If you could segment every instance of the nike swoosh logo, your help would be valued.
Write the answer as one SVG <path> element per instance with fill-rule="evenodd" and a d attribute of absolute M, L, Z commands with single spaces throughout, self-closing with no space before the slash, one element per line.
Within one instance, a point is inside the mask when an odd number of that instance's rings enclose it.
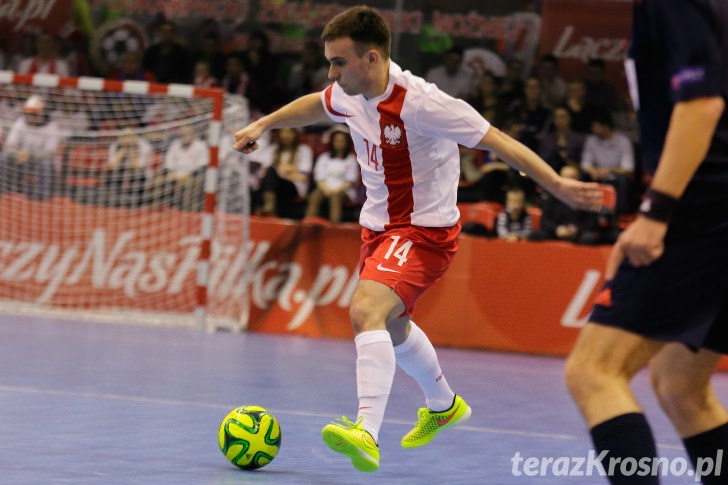
<path fill-rule="evenodd" d="M 387 272 L 400 273 L 400 271 L 395 270 L 383 267 L 381 263 L 380 262 L 376 268 L 376 269 L 382 271 Z"/>
<path fill-rule="evenodd" d="M 458 407 L 449 415 L 444 419 L 438 418 L 437 419 L 437 424 L 441 426 L 442 426 L 448 423 L 454 416 L 459 408 L 459 404 Z"/>

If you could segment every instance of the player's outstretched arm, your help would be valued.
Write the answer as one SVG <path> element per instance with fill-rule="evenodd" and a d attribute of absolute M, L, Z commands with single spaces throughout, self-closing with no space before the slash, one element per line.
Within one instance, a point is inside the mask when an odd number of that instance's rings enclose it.
<path fill-rule="evenodd" d="M 493 126 L 491 127 L 476 148 L 484 150 L 491 150 L 512 167 L 525 173 L 545 189 L 570 206 L 579 209 L 593 211 L 597 211 L 602 207 L 603 196 L 597 183 L 586 183 L 561 177 L 543 160 L 526 146 Z"/>
<path fill-rule="evenodd" d="M 320 93 L 311 93 L 295 100 L 276 111 L 257 120 L 235 133 L 236 142 L 233 148 L 244 153 L 250 153 L 258 148 L 257 141 L 264 132 L 272 129 L 301 127 L 317 123 L 327 118 L 324 108 L 321 102 Z"/>

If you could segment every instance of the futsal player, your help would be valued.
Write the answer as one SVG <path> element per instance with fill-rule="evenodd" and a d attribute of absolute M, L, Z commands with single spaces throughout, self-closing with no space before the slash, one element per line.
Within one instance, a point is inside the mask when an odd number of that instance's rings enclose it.
<path fill-rule="evenodd" d="M 379 469 L 378 437 L 397 364 L 417 381 L 425 395 L 426 407 L 419 410 L 416 426 L 402 438 L 402 447 L 416 447 L 428 443 L 440 430 L 466 422 L 472 411 L 463 399 L 454 393 L 442 372 L 434 348 L 423 331 L 409 318 L 420 295 L 442 277 L 455 255 L 460 228 L 456 199 L 459 171 L 458 143 L 470 147 L 492 150 L 512 166 L 530 175 L 542 186 L 572 206 L 596 210 L 602 201 L 598 186 L 559 177 L 546 163 L 523 145 L 499 131 L 462 100 L 452 98 L 424 80 L 409 73 L 390 60 L 391 31 L 379 13 L 367 7 L 353 7 L 332 18 L 323 31 L 325 55 L 330 63 L 329 78 L 335 82 L 320 93 L 308 94 L 236 132 L 236 149 L 247 153 L 257 148 L 255 143 L 267 129 L 309 125 L 329 118 L 349 125 L 367 196 L 361 212 L 362 242 L 360 257 L 360 280 L 351 301 L 350 312 L 357 352 L 356 373 L 359 407 L 356 422 L 345 420 L 325 426 L 321 435 L 330 448 L 350 457 L 354 466 L 363 472 Z"/>
<path fill-rule="evenodd" d="M 728 415 L 709 382 L 721 355 L 728 352 L 728 116 L 724 107 L 728 90 L 728 2 L 721 0 L 639 0 L 634 3 L 632 44 L 627 69 L 641 128 L 642 159 L 646 170 L 654 175 L 635 222 L 622 233 L 614 247 L 607 270 L 607 282 L 598 297 L 589 323 L 583 328 L 566 366 L 566 383 L 583 414 L 597 452 L 608 451 L 603 468 L 627 459 L 652 465 L 657 453 L 652 431 L 628 384 L 638 371 L 648 365 L 653 389 L 705 484 L 728 484 Z M 612 466 L 611 483 L 656 484 L 662 469 L 639 475 L 629 473 L 630 467 Z"/>

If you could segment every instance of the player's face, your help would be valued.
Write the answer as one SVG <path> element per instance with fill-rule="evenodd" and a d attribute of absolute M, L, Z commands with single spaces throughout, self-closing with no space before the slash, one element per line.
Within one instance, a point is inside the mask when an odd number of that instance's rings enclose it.
<path fill-rule="evenodd" d="M 339 84 L 346 94 L 351 96 L 365 93 L 368 87 L 372 85 L 370 65 L 367 53 L 362 56 L 357 55 L 356 47 L 353 41 L 349 37 L 345 37 L 325 42 L 325 56 L 330 63 L 330 67 L 328 77 Z"/>

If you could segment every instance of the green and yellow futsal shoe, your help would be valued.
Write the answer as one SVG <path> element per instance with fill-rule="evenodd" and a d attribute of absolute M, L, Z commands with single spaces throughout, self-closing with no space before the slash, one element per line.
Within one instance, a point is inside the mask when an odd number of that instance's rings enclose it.
<path fill-rule="evenodd" d="M 342 423 L 333 422 L 325 426 L 322 430 L 322 437 L 324 441 L 332 450 L 345 455 L 350 458 L 354 467 L 363 472 L 371 472 L 376 471 L 379 467 L 379 450 L 377 445 L 371 435 L 363 429 L 361 417 L 356 423 L 353 423 L 343 416 L 339 421 Z"/>
<path fill-rule="evenodd" d="M 441 430 L 463 424 L 471 417 L 471 409 L 464 400 L 460 396 L 456 395 L 452 406 L 447 410 L 440 412 L 434 412 L 426 408 L 420 408 L 418 411 L 418 420 L 414 428 L 403 437 L 401 441 L 401 445 L 406 448 L 412 448 L 422 446 L 431 441 Z"/>

